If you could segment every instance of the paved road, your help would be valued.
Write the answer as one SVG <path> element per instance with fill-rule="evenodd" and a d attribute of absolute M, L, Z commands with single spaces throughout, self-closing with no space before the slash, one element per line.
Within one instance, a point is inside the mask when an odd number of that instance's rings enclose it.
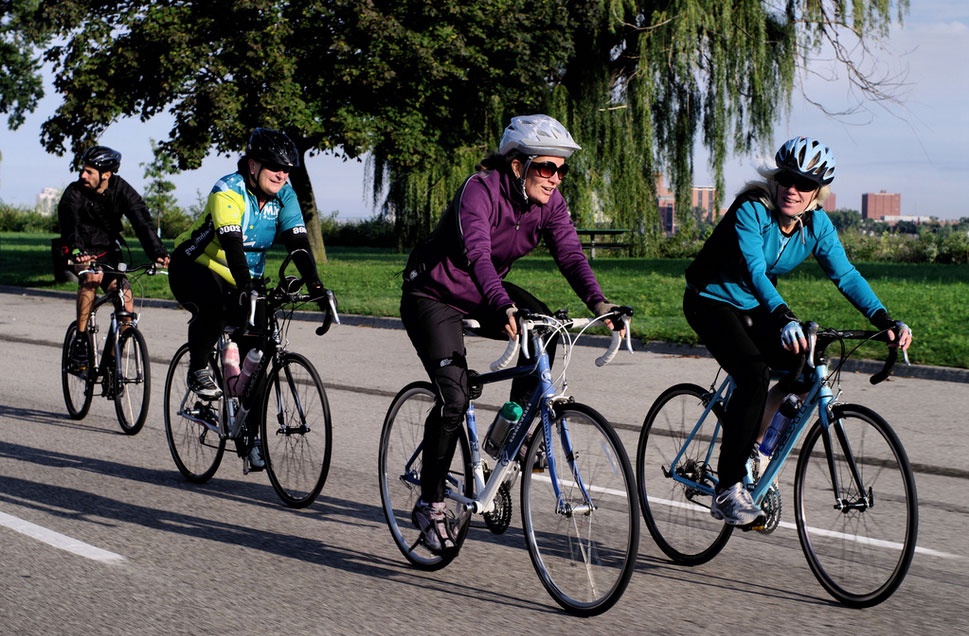
<path fill-rule="evenodd" d="M 862 375 L 846 374 L 843 382 L 848 399 L 876 408 L 894 425 L 916 466 L 921 518 L 919 548 L 907 580 L 893 597 L 873 610 L 849 610 L 832 603 L 809 572 L 793 531 L 781 529 L 772 535 L 737 534 L 713 562 L 693 569 L 670 565 L 643 529 L 637 570 L 623 599 L 604 616 L 582 620 L 564 615 L 540 586 L 525 550 L 517 511 L 508 533 L 498 538 L 476 524 L 459 559 L 443 571 L 426 574 L 408 567 L 392 543 L 383 520 L 376 483 L 376 445 L 382 417 L 398 387 L 421 376 L 415 356 L 401 331 L 342 326 L 320 339 L 312 335 L 313 324 L 296 323 L 289 335 L 295 349 L 309 353 L 327 384 L 335 422 L 333 464 L 319 501 L 303 512 L 281 507 L 264 474 L 242 475 L 240 461 L 227 458 L 214 480 L 200 487 L 184 482 L 174 467 L 163 436 L 161 391 L 167 360 L 184 338 L 186 312 L 148 308 L 142 315 L 154 363 L 151 413 L 145 429 L 135 437 L 121 435 L 111 404 L 98 397 L 88 417 L 77 423 L 66 418 L 59 382 L 59 346 L 74 306 L 69 300 L 0 293 L 0 596 L 0 634 L 214 634 L 447 633 L 459 631 L 631 633 L 719 633 L 757 630 L 770 633 L 965 633 L 969 630 L 968 443 L 965 431 L 969 384 L 901 378 L 873 388 Z M 620 425 L 626 449 L 634 451 L 642 415 L 662 388 L 679 381 L 710 382 L 716 370 L 710 359 L 641 352 L 598 370 L 592 363 L 594 349 L 581 347 L 570 368 L 570 391 Z M 496 343 L 469 338 L 469 359 L 481 369 L 499 353 Z M 499 405 L 503 396 L 493 389 L 481 402 Z M 793 500 L 788 485 L 781 496 Z"/>

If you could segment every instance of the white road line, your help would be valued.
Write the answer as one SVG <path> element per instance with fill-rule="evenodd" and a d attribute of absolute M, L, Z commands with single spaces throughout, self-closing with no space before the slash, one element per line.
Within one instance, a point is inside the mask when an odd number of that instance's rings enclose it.
<path fill-rule="evenodd" d="M 68 551 L 88 559 L 110 564 L 116 564 L 126 561 L 125 557 L 94 546 L 16 517 L 0 512 L 0 526 L 4 526 L 57 548 Z"/>
<path fill-rule="evenodd" d="M 808 533 L 850 540 L 858 543 L 883 547 L 900 550 L 903 545 L 899 543 L 873 539 L 859 535 L 853 535 L 834 531 L 824 530 L 808 526 Z M 653 497 L 648 497 L 651 504 L 662 504 L 672 507 L 682 508 L 699 511 L 708 511 L 708 509 L 694 504 L 674 501 Z M 923 547 L 916 546 L 915 553 L 942 558 L 961 560 L 967 557 Z M 783 528 L 796 531 L 795 523 L 781 521 L 778 525 Z"/>

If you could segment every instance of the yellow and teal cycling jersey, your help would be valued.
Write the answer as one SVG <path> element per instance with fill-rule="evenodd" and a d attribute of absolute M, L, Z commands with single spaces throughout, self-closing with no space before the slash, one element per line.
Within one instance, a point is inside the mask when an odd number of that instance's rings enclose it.
<path fill-rule="evenodd" d="M 241 232 L 246 259 L 251 277 L 261 277 L 265 267 L 265 253 L 273 243 L 278 233 L 304 225 L 296 194 L 291 185 L 287 182 L 275 197 L 266 202 L 260 211 L 255 194 L 248 190 L 243 176 L 237 172 L 219 179 L 210 193 L 203 213 L 190 228 L 178 236 L 175 241 L 175 250 L 180 251 L 200 264 L 207 266 L 231 284 L 236 285 L 227 263 L 226 256 L 219 239 L 222 234 Z"/>

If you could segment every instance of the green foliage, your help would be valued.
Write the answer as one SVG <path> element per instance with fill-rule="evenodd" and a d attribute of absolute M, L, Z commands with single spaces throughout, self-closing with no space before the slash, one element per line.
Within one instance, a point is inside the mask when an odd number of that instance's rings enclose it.
<path fill-rule="evenodd" d="M 654 192 L 656 172 L 665 171 L 676 193 L 680 230 L 690 239 L 703 234 L 689 207 L 694 145 L 698 138 L 710 151 L 717 192 L 724 192 L 722 167 L 728 153 L 747 153 L 757 145 L 771 144 L 772 123 L 787 110 L 798 67 L 828 42 L 860 90 L 879 97 L 879 87 L 841 56 L 852 47 L 839 39 L 884 37 L 893 19 L 907 10 L 908 0 L 813 0 L 778 4 L 761 0 L 480 0 L 455 4 L 420 0 L 213 0 L 204 2 L 73 0 L 27 0 L 2 4 L 0 54 L 13 58 L 11 70 L 0 64 L 0 109 L 18 115 L 37 104 L 31 81 L 39 81 L 34 53 L 38 46 L 56 69 L 55 87 L 64 101 L 42 127 L 42 142 L 51 152 L 82 148 L 119 117 L 149 118 L 170 111 L 176 123 L 161 146 L 183 169 L 196 167 L 213 148 L 228 155 L 240 151 L 250 128 L 262 125 L 287 130 L 303 154 L 337 149 L 351 158 L 370 151 L 375 199 L 385 196 L 385 211 L 394 215 L 402 246 L 425 236 L 475 163 L 496 144 L 511 114 L 545 111 L 563 121 L 584 148 L 571 161 L 575 169 L 561 186 L 578 222 L 586 225 L 603 213 L 617 226 L 634 228 L 638 253 L 652 253 L 659 228 Z M 302 166 L 290 175 L 307 221 L 318 221 L 309 177 Z"/>
<path fill-rule="evenodd" d="M 25 207 L 18 207 L 0 203 L 0 231 L 5 232 L 56 232 L 58 220 L 56 215 L 45 215 Z"/>
<path fill-rule="evenodd" d="M 395 248 L 397 244 L 397 237 L 394 224 L 380 217 L 357 221 L 338 221 L 338 212 L 333 212 L 321 220 L 321 229 L 324 239 L 328 245 L 346 247 Z"/>
<path fill-rule="evenodd" d="M 25 115 L 33 111 L 43 96 L 43 87 L 40 72 L 41 64 L 34 45 L 45 42 L 44 38 L 38 34 L 33 34 L 27 17 L 29 13 L 25 9 L 30 3 L 18 2 L 3 2 L 0 6 L 0 113 L 9 113 L 8 122 L 9 129 L 16 129 L 23 124 Z"/>
<path fill-rule="evenodd" d="M 163 238 L 174 238 L 190 227 L 193 219 L 183 212 L 173 194 L 176 188 L 175 184 L 165 177 L 178 172 L 174 160 L 157 145 L 154 140 L 150 140 L 154 160 L 148 163 L 139 164 L 145 169 L 144 177 L 148 183 L 142 196 Z"/>

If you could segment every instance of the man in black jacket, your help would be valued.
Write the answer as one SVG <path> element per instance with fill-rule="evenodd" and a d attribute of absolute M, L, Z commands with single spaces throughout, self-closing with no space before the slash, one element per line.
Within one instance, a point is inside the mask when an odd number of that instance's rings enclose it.
<path fill-rule="evenodd" d="M 121 245 L 122 215 L 126 216 L 149 257 L 163 267 L 168 267 L 169 255 L 157 235 L 146 206 L 140 195 L 124 180 L 116 174 L 120 167 L 121 153 L 105 146 L 94 146 L 83 153 L 80 159 L 82 166 L 78 180 L 67 187 L 58 205 L 58 212 L 63 242 L 78 270 L 88 269 L 87 263 L 93 259 L 116 266 L 122 259 Z M 77 302 L 78 331 L 82 333 L 86 331 L 97 287 L 107 291 L 116 285 L 115 276 L 98 272 L 80 275 Z M 87 338 L 80 338 L 74 352 L 75 357 L 85 360 Z M 126 311 L 134 311 L 130 288 L 126 286 L 124 292 Z"/>

